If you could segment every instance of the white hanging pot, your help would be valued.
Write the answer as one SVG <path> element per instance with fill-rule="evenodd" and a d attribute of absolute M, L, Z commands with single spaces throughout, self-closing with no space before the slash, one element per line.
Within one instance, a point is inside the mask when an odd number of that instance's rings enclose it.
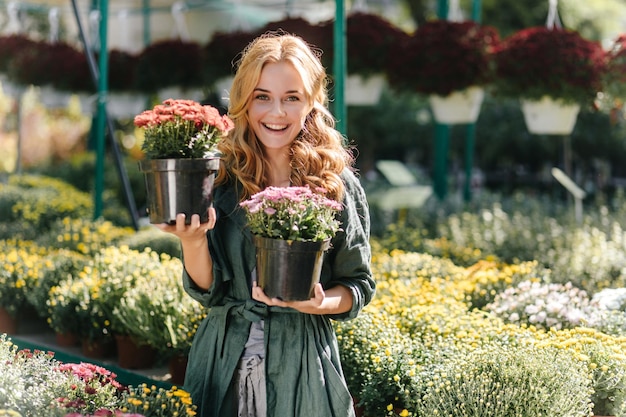
<path fill-rule="evenodd" d="M 526 125 L 530 133 L 539 134 L 568 135 L 573 131 L 580 108 L 580 104 L 565 104 L 560 100 L 555 100 L 545 95 L 541 100 L 533 101 L 525 99 L 521 99 L 521 106 Z"/>
<path fill-rule="evenodd" d="M 148 101 L 146 95 L 136 92 L 123 92 L 111 91 L 107 97 L 107 109 L 110 116 L 116 119 L 132 118 L 146 109 Z"/>
<path fill-rule="evenodd" d="M 215 89 L 218 95 L 220 103 L 224 106 L 228 107 L 229 101 L 229 96 L 232 85 L 235 76 L 227 76 L 219 79 L 215 82 Z"/>
<path fill-rule="evenodd" d="M 430 95 L 429 100 L 434 117 L 437 122 L 443 124 L 456 124 L 473 123 L 477 120 L 484 97 L 484 89 L 481 87 L 473 86 L 466 89 L 453 92 L 447 96 Z"/>
<path fill-rule="evenodd" d="M 66 108 L 69 104 L 71 97 L 71 92 L 67 91 L 59 90 L 49 85 L 39 86 L 39 100 L 41 104 L 45 107 L 54 109 L 59 108 Z"/>
<path fill-rule="evenodd" d="M 379 102 L 382 91 L 385 85 L 385 77 L 381 74 L 376 74 L 365 77 L 358 74 L 352 74 L 345 78 L 345 103 L 348 105 L 362 106 L 375 105 Z"/>

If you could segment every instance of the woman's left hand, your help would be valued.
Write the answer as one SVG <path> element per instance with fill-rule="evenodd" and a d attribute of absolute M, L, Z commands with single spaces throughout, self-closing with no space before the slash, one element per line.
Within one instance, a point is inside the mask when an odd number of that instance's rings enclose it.
<path fill-rule="evenodd" d="M 252 298 L 256 300 L 264 303 L 269 306 L 289 307 L 301 312 L 309 314 L 325 314 L 320 309 L 326 297 L 325 291 L 322 287 L 321 283 L 316 284 L 314 288 L 314 296 L 308 300 L 300 301 L 284 301 L 278 298 L 271 298 L 267 296 L 261 287 L 259 287 L 254 281 L 252 289 Z"/>

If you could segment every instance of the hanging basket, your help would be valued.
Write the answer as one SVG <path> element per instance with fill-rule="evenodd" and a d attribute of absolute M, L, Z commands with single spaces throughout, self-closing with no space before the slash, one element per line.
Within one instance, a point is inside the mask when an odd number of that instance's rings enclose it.
<path fill-rule="evenodd" d="M 385 85 L 385 77 L 381 74 L 370 75 L 366 77 L 356 74 L 348 76 L 345 81 L 345 102 L 347 105 L 362 106 L 375 105 L 379 102 L 382 91 Z"/>
<path fill-rule="evenodd" d="M 473 123 L 477 120 L 484 97 L 484 88 L 474 86 L 466 89 L 454 92 L 447 96 L 433 95 L 429 96 L 429 100 L 435 120 L 439 123 L 444 124 L 464 124 Z"/>
<path fill-rule="evenodd" d="M 147 97 L 143 94 L 139 93 L 123 92 L 109 92 L 107 99 L 107 111 L 110 116 L 116 119 L 123 119 L 132 118 L 146 109 L 148 101 Z"/>
<path fill-rule="evenodd" d="M 521 98 L 521 106 L 526 125 L 530 133 L 536 134 L 559 135 L 568 135 L 573 131 L 580 108 L 579 104 L 564 104 L 559 100 L 555 100 L 545 95 L 540 101 L 532 101 Z"/>
<path fill-rule="evenodd" d="M 230 90 L 233 82 L 234 76 L 228 76 L 219 79 L 215 82 L 215 86 L 216 94 L 218 95 L 220 103 L 224 106 L 228 106 Z"/>
<path fill-rule="evenodd" d="M 285 301 L 308 300 L 313 294 L 314 287 L 319 280 L 322 266 L 324 252 L 330 247 L 330 240 L 316 242 L 308 241 L 295 241 L 267 238 L 254 235 L 254 243 L 256 247 L 256 264 L 258 284 L 270 298 L 279 298 Z"/>
<path fill-rule="evenodd" d="M 212 202 L 212 194 L 214 178 L 219 166 L 219 157 L 203 159 L 159 159 L 139 161 L 139 170 L 144 173 L 147 195 L 148 212 L 150 223 L 155 224 L 166 223 L 175 225 L 177 213 L 186 213 L 186 223 L 190 224 L 192 214 L 199 214 L 201 223 L 208 222 L 208 209 Z"/>
<path fill-rule="evenodd" d="M 59 90 L 49 85 L 44 86 L 40 86 L 38 91 L 39 93 L 39 101 L 44 107 L 52 109 L 62 108 L 66 108 L 69 104 L 71 97 L 71 92 Z"/>

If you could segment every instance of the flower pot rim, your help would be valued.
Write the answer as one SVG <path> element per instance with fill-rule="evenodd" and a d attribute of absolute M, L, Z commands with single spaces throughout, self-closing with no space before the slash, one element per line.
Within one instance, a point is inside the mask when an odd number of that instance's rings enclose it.
<path fill-rule="evenodd" d="M 331 237 L 323 240 L 291 240 L 264 236 L 256 234 L 253 234 L 253 239 L 256 246 L 269 247 L 273 247 L 287 245 L 291 248 L 295 249 L 302 248 L 308 248 L 317 246 L 321 246 L 321 250 L 326 250 L 330 247 Z"/>
<path fill-rule="evenodd" d="M 139 167 L 142 172 L 163 171 L 170 171 L 194 169 L 199 170 L 215 170 L 219 169 L 220 157 L 218 154 L 207 158 L 155 158 L 145 159 L 138 161 Z"/>

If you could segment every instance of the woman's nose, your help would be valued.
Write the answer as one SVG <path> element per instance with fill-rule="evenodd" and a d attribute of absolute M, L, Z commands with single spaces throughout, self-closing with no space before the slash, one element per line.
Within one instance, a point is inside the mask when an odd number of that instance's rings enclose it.
<path fill-rule="evenodd" d="M 281 115 L 285 115 L 286 113 L 285 109 L 284 108 L 284 104 L 281 102 L 283 101 L 276 101 L 274 105 L 273 106 L 272 111 L 277 114 Z"/>

